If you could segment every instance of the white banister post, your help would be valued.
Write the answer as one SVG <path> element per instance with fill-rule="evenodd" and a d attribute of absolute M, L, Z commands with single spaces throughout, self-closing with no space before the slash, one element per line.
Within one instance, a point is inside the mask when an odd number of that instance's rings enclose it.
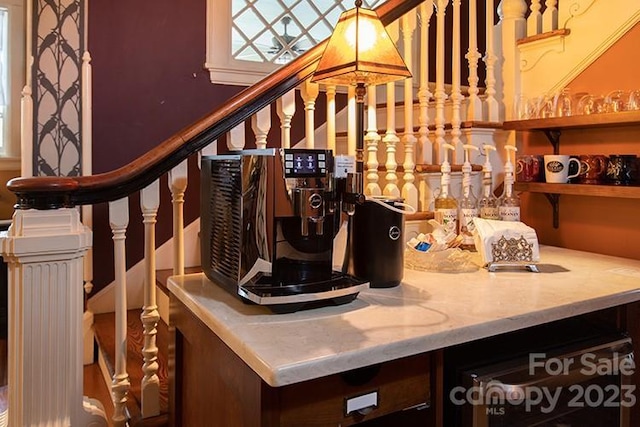
<path fill-rule="evenodd" d="M 326 127 L 327 149 L 331 150 L 336 154 L 336 93 L 336 85 L 327 85 L 326 88 L 327 115 L 326 122 Z"/>
<path fill-rule="evenodd" d="M 354 86 L 348 86 L 347 89 L 347 155 L 354 156 L 356 155 L 357 142 L 356 131 L 356 91 Z"/>
<path fill-rule="evenodd" d="M 485 101 L 486 111 L 486 120 L 492 122 L 498 122 L 500 110 L 499 104 L 496 98 L 496 84 L 495 67 L 497 60 L 497 56 L 495 52 L 496 47 L 494 41 L 495 28 L 494 25 L 494 0 L 486 0 L 486 48 L 484 60 L 486 69 L 486 77 L 485 81 L 486 89 L 486 97 Z"/>
<path fill-rule="evenodd" d="M 245 123 L 243 122 L 231 129 L 227 134 L 227 147 L 230 151 L 234 151 L 241 150 L 245 148 Z"/>
<path fill-rule="evenodd" d="M 417 209 L 418 207 L 418 192 L 415 182 L 415 162 L 414 153 L 415 145 L 417 140 L 414 134 L 413 111 L 413 78 L 410 77 L 404 80 L 404 131 L 402 139 L 405 157 L 403 164 L 403 180 L 402 195 L 404 202 Z M 404 50 L 403 48 L 403 54 L 405 62 L 411 72 L 413 66 L 412 52 L 413 46 L 413 36 L 416 26 L 416 11 L 414 10 L 402 16 L 401 20 Z"/>
<path fill-rule="evenodd" d="M 26 82 L 21 93 L 21 121 L 20 138 L 21 176 L 33 176 L 33 113 L 34 115 L 33 106 L 32 89 L 31 85 L 34 60 L 31 50 L 33 41 L 33 2 L 26 1 L 26 29 L 25 33 L 26 37 Z"/>
<path fill-rule="evenodd" d="M 519 53 L 516 42 L 526 36 L 526 21 L 524 17 L 527 10 L 527 6 L 525 0 L 502 0 L 498 8 L 498 12 L 500 19 L 500 39 L 502 63 L 501 76 L 502 88 L 502 97 L 504 108 L 504 119 L 508 120 L 512 118 L 514 114 L 514 109 L 513 107 L 516 97 L 520 92 L 520 68 Z"/>
<path fill-rule="evenodd" d="M 530 11 L 529 17 L 527 19 L 527 36 L 533 36 L 542 33 L 542 23 L 541 4 L 541 0 L 531 0 Z"/>
<path fill-rule="evenodd" d="M 376 108 L 376 87 L 370 86 L 367 92 L 368 96 L 367 111 L 367 132 L 364 139 L 366 144 L 367 154 L 367 161 L 366 165 L 367 169 L 365 194 L 369 195 L 381 195 L 381 189 L 379 183 L 378 164 L 378 146 L 381 139 L 377 129 Z"/>
<path fill-rule="evenodd" d="M 429 103 L 433 95 L 430 90 L 429 85 L 429 28 L 434 8 L 433 0 L 427 0 L 421 4 L 419 9 L 420 13 L 420 68 L 418 96 L 419 104 L 419 121 L 417 162 L 423 164 L 431 164 L 432 160 L 432 147 L 429 138 Z M 421 179 L 419 183 L 419 204 L 418 209 L 421 211 L 427 211 L 429 207 L 427 201 L 430 197 L 427 180 Z"/>
<path fill-rule="evenodd" d="M 185 160 L 171 170 L 168 177 L 168 185 L 172 196 L 173 214 L 173 250 L 174 256 L 173 275 L 184 275 L 184 195 L 187 187 L 188 173 L 188 161 Z"/>
<path fill-rule="evenodd" d="M 558 29 L 558 17 L 557 0 L 546 0 L 545 6 L 545 10 L 542 16 L 542 32 L 549 32 Z"/>
<path fill-rule="evenodd" d="M 384 196 L 400 197 L 400 191 L 397 184 L 398 180 L 396 172 L 397 168 L 397 164 L 395 155 L 396 151 L 396 146 L 400 142 L 396 132 L 395 109 L 395 84 L 392 82 L 386 84 L 386 94 L 387 98 L 386 111 L 387 120 L 386 125 L 386 132 L 383 138 L 386 148 L 386 160 L 385 165 L 386 173 L 385 178 L 387 182 L 383 190 Z M 399 36 L 399 26 L 397 21 L 387 26 L 387 31 L 391 39 L 397 43 Z"/>
<path fill-rule="evenodd" d="M 319 85 L 310 81 L 308 78 L 301 86 L 301 94 L 305 107 L 305 148 L 314 148 L 315 144 L 315 105 L 319 92 Z"/>
<path fill-rule="evenodd" d="M 267 146 L 267 136 L 269 131 L 271 127 L 271 107 L 268 105 L 259 111 L 251 117 L 252 129 L 254 133 L 256 142 L 256 149 L 265 149 Z"/>
<path fill-rule="evenodd" d="M 143 368 L 144 375 L 141 385 L 141 410 L 143 418 L 159 415 L 160 411 L 160 403 L 159 378 L 157 374 L 159 366 L 157 359 L 158 349 L 156 343 L 157 325 L 160 318 L 156 298 L 156 280 L 155 229 L 156 220 L 159 203 L 159 181 L 158 179 L 141 191 L 140 202 L 144 227 L 144 266 L 145 264 L 143 307 L 141 318 L 144 330 L 144 341 L 142 352 L 144 361 Z"/>
<path fill-rule="evenodd" d="M 469 96 L 467 102 L 467 120 L 472 121 L 479 121 L 483 119 L 482 106 L 482 102 L 478 95 L 479 94 L 478 83 L 479 85 L 478 67 L 481 56 L 478 50 L 477 9 L 477 0 L 469 0 L 469 48 L 466 57 L 469 68 L 469 75 L 468 79 L 469 87 Z"/>
<path fill-rule="evenodd" d="M 13 426 L 106 426 L 107 422 L 101 404 L 94 400 L 83 400 L 82 316 L 83 310 L 83 257 L 92 243 L 92 232 L 81 223 L 79 212 L 75 207 L 55 210 L 15 210 L 11 227 L 0 238 L 3 256 L 8 264 L 8 390 L 8 425 Z"/>
<path fill-rule="evenodd" d="M 129 220 L 129 214 L 128 197 L 115 201 L 109 202 L 109 220 L 112 232 L 112 237 L 114 244 L 115 319 L 115 368 L 111 388 L 114 407 L 114 413 L 112 419 L 115 426 L 125 426 L 127 422 L 126 407 L 130 385 L 129 376 L 126 369 L 127 353 L 127 297 L 126 274 L 126 230 Z"/>
<path fill-rule="evenodd" d="M 464 97 L 461 92 L 461 24 L 461 0 L 453 0 L 453 35 L 452 58 L 452 117 L 451 122 L 452 126 L 451 135 L 452 136 L 451 143 L 456 150 L 461 150 L 461 104 Z M 453 155 L 453 161 L 457 158 Z"/>
<path fill-rule="evenodd" d="M 446 10 L 449 0 L 437 0 L 436 17 L 437 17 L 436 38 L 436 76 L 435 97 L 436 101 L 435 132 L 436 139 L 435 156 L 436 163 L 441 161 L 440 151 L 442 146 L 445 141 L 445 103 L 447 96 L 445 89 L 445 16 Z"/>
<path fill-rule="evenodd" d="M 283 96 L 277 99 L 276 104 L 276 110 L 280 120 L 281 134 L 281 148 L 290 148 L 291 142 L 291 125 L 292 119 L 295 113 L 296 106 L 295 105 L 295 90 L 291 90 L 283 95 Z"/>

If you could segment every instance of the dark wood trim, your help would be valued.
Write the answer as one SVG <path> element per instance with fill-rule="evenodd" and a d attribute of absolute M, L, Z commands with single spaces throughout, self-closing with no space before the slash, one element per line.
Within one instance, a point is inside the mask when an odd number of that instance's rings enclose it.
<path fill-rule="evenodd" d="M 326 41 L 314 47 L 294 61 L 277 70 L 260 81 L 244 90 L 221 106 L 193 124 L 188 126 L 132 162 L 116 170 L 97 175 L 74 177 L 44 177 L 16 178 L 8 182 L 8 188 L 17 195 L 16 209 L 52 209 L 112 201 L 125 197 L 145 187 L 193 154 L 201 150 L 237 125 L 297 86 L 312 75 L 324 49 Z M 396 20 L 420 4 L 424 0 L 389 0 L 376 9 L 382 23 L 386 25 Z"/>

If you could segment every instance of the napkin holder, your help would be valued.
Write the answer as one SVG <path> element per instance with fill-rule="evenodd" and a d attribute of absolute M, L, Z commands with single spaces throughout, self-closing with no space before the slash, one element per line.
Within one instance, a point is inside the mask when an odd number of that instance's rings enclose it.
<path fill-rule="evenodd" d="M 534 229 L 521 222 L 502 221 L 474 218 L 475 229 L 474 234 L 475 246 L 481 256 L 484 266 L 491 272 L 504 268 L 509 269 L 520 268 L 539 273 L 537 266 L 539 259 L 539 247 L 536 233 Z"/>

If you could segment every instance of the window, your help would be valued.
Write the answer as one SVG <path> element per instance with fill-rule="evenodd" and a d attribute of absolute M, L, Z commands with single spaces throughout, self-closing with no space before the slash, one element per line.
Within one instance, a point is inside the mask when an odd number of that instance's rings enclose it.
<path fill-rule="evenodd" d="M 0 0 L 0 156 L 3 160 L 0 164 L 1 169 L 20 170 L 19 156 L 20 152 L 20 108 L 21 91 L 24 86 L 25 77 L 24 72 L 25 68 L 24 59 L 25 41 L 23 0 Z"/>
<path fill-rule="evenodd" d="M 279 66 L 290 61 L 329 36 L 341 13 L 354 7 L 353 0 L 338 1 L 334 0 L 207 0 L 207 65 L 213 83 L 250 85 Z M 374 8 L 384 0 L 364 0 L 364 7 Z"/>

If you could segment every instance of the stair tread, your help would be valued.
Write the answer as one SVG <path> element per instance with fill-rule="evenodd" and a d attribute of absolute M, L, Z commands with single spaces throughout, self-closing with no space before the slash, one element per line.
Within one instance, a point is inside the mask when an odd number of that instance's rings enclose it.
<path fill-rule="evenodd" d="M 140 319 L 141 309 L 127 311 L 127 372 L 129 376 L 130 386 L 128 403 L 127 408 L 132 419 L 140 418 L 141 396 L 141 383 L 144 375 L 142 369 L 144 362 L 142 352 L 144 341 L 143 325 Z M 113 374 L 115 366 L 115 313 L 94 314 L 94 327 L 96 339 L 98 346 L 104 357 L 110 374 Z M 158 347 L 158 375 L 160 383 L 160 414 L 168 414 L 168 347 L 170 338 L 168 327 L 161 319 L 157 326 L 156 346 Z"/>
<path fill-rule="evenodd" d="M 156 271 L 156 281 L 158 288 L 162 290 L 165 294 L 169 294 L 168 288 L 167 286 L 168 278 L 174 275 L 172 269 L 163 269 Z M 184 267 L 185 274 L 197 273 L 202 272 L 202 268 L 199 266 L 194 267 Z"/>

